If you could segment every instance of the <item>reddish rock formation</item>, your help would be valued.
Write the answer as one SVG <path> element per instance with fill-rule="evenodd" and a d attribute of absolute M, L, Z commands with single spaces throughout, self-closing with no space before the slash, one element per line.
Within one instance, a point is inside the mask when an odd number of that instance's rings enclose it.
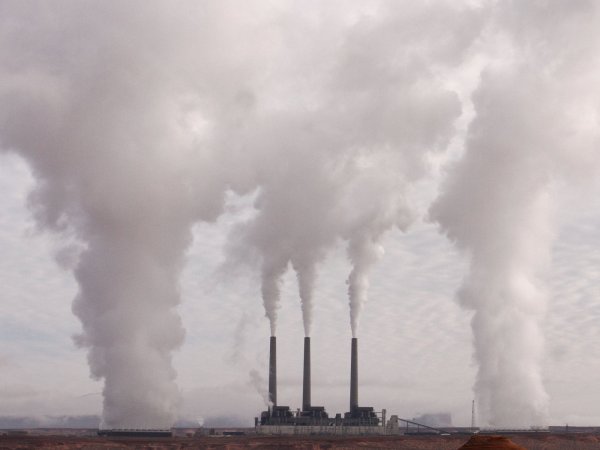
<path fill-rule="evenodd" d="M 500 436 L 484 436 L 478 435 L 476 436 L 472 436 L 466 444 L 459 448 L 459 450 L 528 450 L 523 447 L 516 444 L 506 437 Z"/>

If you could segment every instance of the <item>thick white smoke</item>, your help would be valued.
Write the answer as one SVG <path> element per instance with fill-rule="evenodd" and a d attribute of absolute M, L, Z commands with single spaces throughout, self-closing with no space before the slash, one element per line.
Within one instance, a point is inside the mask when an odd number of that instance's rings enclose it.
<path fill-rule="evenodd" d="M 87 349 L 92 377 L 104 380 L 104 426 L 138 428 L 171 426 L 179 401 L 171 355 L 185 336 L 175 308 L 179 301 L 178 280 L 185 250 L 191 242 L 190 226 L 197 220 L 215 218 L 221 209 L 223 189 L 214 160 L 202 145 L 204 134 L 190 119 L 199 114 L 198 104 L 203 95 L 194 77 L 202 73 L 190 57 L 197 56 L 196 29 L 203 16 L 190 4 L 180 4 L 178 10 L 151 2 L 5 2 L 0 5 L 0 148 L 19 153 L 28 161 L 38 182 L 29 200 L 39 226 L 76 237 L 82 247 L 72 270 L 80 288 L 73 305 L 73 312 L 80 318 L 83 330 L 76 342 Z M 188 19 L 188 12 L 196 12 L 195 22 Z"/>
<path fill-rule="evenodd" d="M 291 263 L 297 273 L 306 335 L 311 333 L 314 288 L 318 264 L 338 238 L 347 239 L 353 268 L 351 279 L 353 329 L 366 296 L 369 269 L 377 258 L 383 233 L 395 225 L 404 227 L 410 214 L 405 198 L 406 187 L 424 173 L 423 154 L 445 144 L 460 110 L 456 95 L 446 89 L 438 71 L 456 62 L 473 37 L 472 14 L 441 2 L 441 9 L 403 4 L 312 5 L 311 11 L 290 2 L 279 8 L 252 8 L 252 15 L 234 3 L 91 2 L 7 2 L 1 3 L 2 48 L 0 135 L 2 149 L 19 152 L 30 164 L 39 183 L 30 200 L 40 226 L 76 236 L 83 248 L 73 271 L 80 287 L 73 308 L 84 329 L 77 341 L 87 349 L 92 376 L 104 380 L 104 425 L 127 427 L 169 426 L 178 401 L 170 354 L 183 340 L 183 330 L 174 309 L 179 300 L 178 278 L 194 221 L 213 219 L 220 211 L 226 185 L 241 195 L 258 189 L 256 220 L 239 226 L 240 247 L 256 249 L 261 258 L 262 290 L 265 308 L 275 335 L 280 278 Z M 444 28 L 447 15 L 458 18 L 449 29 Z"/>
<path fill-rule="evenodd" d="M 538 2 L 505 2 L 497 5 L 490 25 L 494 41 L 489 44 L 501 49 L 501 54 L 492 54 L 474 96 L 475 118 L 469 127 L 464 158 L 451 170 L 443 192 L 431 209 L 431 216 L 440 223 L 443 230 L 470 258 L 470 269 L 458 294 L 461 305 L 474 311 L 472 324 L 478 373 L 475 387 L 482 423 L 498 427 L 543 425 L 547 422 L 548 400 L 540 367 L 543 355 L 541 325 L 547 300 L 543 279 L 549 262 L 552 237 L 553 183 L 560 177 L 582 172 L 584 165 L 598 148 L 598 127 L 581 118 L 591 112 L 597 118 L 597 98 L 591 101 L 580 95 L 592 87 L 590 75 L 597 72 L 598 51 L 596 42 L 581 40 L 581 33 L 592 37 L 598 29 L 598 10 L 592 3 Z"/>
<path fill-rule="evenodd" d="M 463 107 L 454 89 L 470 59 L 489 61 L 473 100 L 476 117 L 469 128 L 465 156 L 450 172 L 444 191 L 430 212 L 446 234 L 471 257 L 471 270 L 459 294 L 462 304 L 475 311 L 473 325 L 479 373 L 476 387 L 482 412 L 490 423 L 543 423 L 547 405 L 539 368 L 543 343 L 539 326 L 544 309 L 543 275 L 552 236 L 552 182 L 560 177 L 578 176 L 592 165 L 598 145 L 598 99 L 592 86 L 598 78 L 598 10 L 593 2 L 464 2 L 254 2 L 249 7 L 237 2 L 72 1 L 44 2 L 4 0 L 0 5 L 0 148 L 20 153 L 30 164 L 38 183 L 29 201 L 41 227 L 76 237 L 82 248 L 72 269 L 80 288 L 73 309 L 84 327 L 78 342 L 87 348 L 92 376 L 104 380 L 104 425 L 128 427 L 170 426 L 178 398 L 171 356 L 184 337 L 175 308 L 179 301 L 178 280 L 193 223 L 219 216 L 226 191 L 256 196 L 256 216 L 234 228 L 231 241 L 236 253 L 260 266 L 263 303 L 275 335 L 282 277 L 291 265 L 297 276 L 306 336 L 311 335 L 318 268 L 336 242 L 345 241 L 352 269 L 348 279 L 352 333 L 357 336 L 360 313 L 367 299 L 370 272 L 383 253 L 383 236 L 392 228 L 407 229 L 416 214 L 408 199 L 416 181 L 428 175 L 427 154 L 445 150 Z"/>
<path fill-rule="evenodd" d="M 444 2 L 426 4 L 377 2 L 348 9 L 348 17 L 329 15 L 329 6 L 319 6 L 309 15 L 296 14 L 294 22 L 281 29 L 282 41 L 296 44 L 294 60 L 285 60 L 285 84 L 278 78 L 269 81 L 270 90 L 287 92 L 289 99 L 271 104 L 260 100 L 274 95 L 257 95 L 256 109 L 240 141 L 247 154 L 259 155 L 247 165 L 254 168 L 259 189 L 256 205 L 258 214 L 250 222 L 242 224 L 233 233 L 238 251 L 247 252 L 249 248 L 262 265 L 262 294 L 267 316 L 275 333 L 280 296 L 280 280 L 290 263 L 297 273 L 305 334 L 310 335 L 313 319 L 313 295 L 318 265 L 338 239 L 346 240 L 352 269 L 348 279 L 352 330 L 356 334 L 361 309 L 367 298 L 369 271 L 382 254 L 381 240 L 385 232 L 397 226 L 405 230 L 415 214 L 406 198 L 412 183 L 427 174 L 426 153 L 443 150 L 452 135 L 454 122 L 462 110 L 457 95 L 447 88 L 443 72 L 457 66 L 477 35 L 481 20 L 479 10 Z M 315 24 L 314 11 L 323 14 Z"/>

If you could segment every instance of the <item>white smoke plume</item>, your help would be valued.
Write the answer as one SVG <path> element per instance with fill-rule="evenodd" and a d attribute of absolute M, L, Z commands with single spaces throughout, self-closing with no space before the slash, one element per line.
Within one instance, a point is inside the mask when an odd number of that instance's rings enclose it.
<path fill-rule="evenodd" d="M 247 165 L 254 168 L 259 189 L 256 218 L 237 227 L 232 235 L 237 251 L 254 254 L 254 261 L 261 261 L 263 303 L 271 325 L 271 333 L 275 333 L 280 296 L 280 280 L 290 264 L 297 273 L 305 334 L 310 335 L 313 319 L 313 298 L 318 265 L 339 238 L 348 241 L 348 255 L 353 267 L 348 280 L 352 329 L 355 336 L 361 308 L 366 300 L 370 268 L 382 255 L 381 240 L 385 232 L 397 226 L 405 230 L 415 214 L 406 198 L 412 183 L 427 174 L 426 153 L 443 150 L 452 134 L 454 122 L 462 110 L 457 95 L 447 87 L 441 73 L 457 66 L 477 35 L 481 20 L 479 10 L 444 2 L 421 6 L 409 2 L 354 5 L 336 20 L 327 6 L 315 7 L 312 15 L 297 14 L 294 22 L 281 30 L 283 41 L 296 43 L 296 59 L 286 61 L 285 87 L 272 88 L 276 93 L 284 89 L 291 99 L 270 105 L 260 101 L 264 94 L 257 97 L 254 113 L 241 140 L 246 154 L 259 155 Z M 279 86 L 281 79 L 269 81 L 270 86 Z M 314 20 L 315 11 L 321 13 L 320 22 Z"/>
<path fill-rule="evenodd" d="M 213 74 L 193 61 L 202 48 L 207 59 L 210 47 L 197 45 L 199 16 L 192 3 L 182 3 L 176 8 L 153 2 L 6 2 L 0 4 L 0 148 L 21 154 L 31 166 L 38 184 L 28 200 L 40 227 L 76 237 L 82 249 L 73 271 L 80 289 L 72 306 L 82 325 L 82 333 L 75 340 L 86 349 L 92 377 L 104 380 L 103 426 L 132 428 L 169 427 L 175 418 L 179 395 L 171 362 L 172 351 L 180 345 L 185 335 L 175 309 L 180 299 L 178 280 L 185 250 L 191 242 L 191 226 L 196 220 L 212 220 L 220 212 L 224 187 L 219 180 L 216 162 L 202 144 L 206 136 L 191 119 L 202 114 L 198 106 L 201 98 L 210 105 L 210 97 L 195 85 L 200 74 L 207 83 Z M 189 13 L 196 13 L 195 20 L 189 20 Z"/>
<path fill-rule="evenodd" d="M 379 15 L 356 24 L 345 41 L 332 91 L 337 95 L 335 102 L 352 113 L 342 119 L 347 122 L 344 135 L 351 140 L 346 152 L 347 159 L 344 167 L 336 217 L 342 217 L 340 235 L 348 241 L 348 255 L 352 268 L 347 281 L 352 335 L 357 338 L 360 313 L 368 297 L 370 271 L 383 254 L 382 239 L 386 232 L 396 226 L 405 232 L 417 213 L 408 200 L 413 183 L 427 175 L 426 155 L 445 150 L 454 130 L 454 124 L 462 110 L 457 94 L 444 85 L 449 73 L 459 65 L 478 33 L 481 23 L 479 10 L 443 2 L 434 4 L 416 5 L 386 3 Z M 447 70 L 446 79 L 438 74 Z"/>
<path fill-rule="evenodd" d="M 539 327 L 544 308 L 543 274 L 552 237 L 552 181 L 561 177 L 577 177 L 593 165 L 598 142 L 598 98 L 591 87 L 598 78 L 598 10 L 592 1 L 475 2 L 433 1 L 254 2 L 248 7 L 238 2 L 76 1 L 4 1 L 0 5 L 0 149 L 19 153 L 29 162 L 38 182 L 29 202 L 40 226 L 79 240 L 82 249 L 72 271 L 80 287 L 73 309 L 84 327 L 78 342 L 87 348 L 92 376 L 104 380 L 104 425 L 127 427 L 169 426 L 175 416 L 178 394 L 170 357 L 184 337 L 175 308 L 179 302 L 178 279 L 195 221 L 215 219 L 221 213 L 225 191 L 256 196 L 256 216 L 236 226 L 230 241 L 235 254 L 260 266 L 262 297 L 273 335 L 276 331 L 281 279 L 290 265 L 296 272 L 306 336 L 311 335 L 318 268 L 336 242 L 345 241 L 352 269 L 348 279 L 352 333 L 357 336 L 361 310 L 367 299 L 370 272 L 382 255 L 384 234 L 395 227 L 406 230 L 417 213 L 409 200 L 415 182 L 428 175 L 426 155 L 446 149 L 464 106 L 454 89 L 471 59 L 489 61 L 473 100 L 476 116 L 469 129 L 465 157 L 453 169 L 431 214 L 450 238 L 471 257 L 471 270 L 458 297 L 475 312 L 473 325 L 479 373 L 476 388 L 481 410 L 489 423 L 503 424 L 513 420 L 543 423 L 547 402 L 538 367 L 543 343 Z"/>
<path fill-rule="evenodd" d="M 598 125 L 581 119 L 589 114 L 598 116 L 598 96 L 591 100 L 581 95 L 594 89 L 591 81 L 598 72 L 598 9 L 593 2 L 535 2 L 504 2 L 497 5 L 491 18 L 490 64 L 485 69 L 473 98 L 475 117 L 468 130 L 465 156 L 450 171 L 444 190 L 431 209 L 431 214 L 451 240 L 470 257 L 470 269 L 458 294 L 460 304 L 474 312 L 472 324 L 478 373 L 475 387 L 481 423 L 497 427 L 545 425 L 548 417 L 548 396 L 544 388 L 541 367 L 544 341 L 541 326 L 546 306 L 544 275 L 549 262 L 553 230 L 553 187 L 560 177 L 584 173 L 585 162 L 591 161 L 598 148 Z M 592 39 L 581 39 L 582 34 Z"/>

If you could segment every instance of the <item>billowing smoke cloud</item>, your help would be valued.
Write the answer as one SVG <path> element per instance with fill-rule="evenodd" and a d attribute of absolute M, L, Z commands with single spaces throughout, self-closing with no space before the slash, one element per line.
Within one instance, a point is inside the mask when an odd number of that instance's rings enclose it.
<path fill-rule="evenodd" d="M 87 348 L 92 377 L 105 380 L 103 425 L 125 427 L 165 427 L 174 421 L 178 395 L 170 356 L 183 340 L 183 329 L 174 309 L 179 301 L 178 280 L 185 250 L 191 242 L 190 227 L 198 220 L 213 220 L 220 212 L 226 187 L 241 195 L 257 191 L 257 219 L 239 226 L 239 247 L 260 255 L 263 303 L 275 335 L 280 280 L 290 264 L 297 273 L 306 336 L 311 333 L 314 289 L 319 263 L 337 239 L 347 239 L 353 270 L 350 280 L 352 321 L 355 334 L 359 312 L 366 298 L 369 270 L 381 254 L 380 237 L 393 226 L 405 227 L 411 214 L 405 198 L 407 186 L 424 173 L 423 153 L 443 146 L 461 109 L 455 94 L 447 89 L 437 70 L 457 62 L 473 36 L 472 15 L 443 2 L 442 9 L 389 4 L 331 6 L 314 3 L 312 11 L 291 3 L 279 8 L 252 6 L 252 15 L 232 2 L 166 4 L 155 2 L 89 2 L 45 4 L 12 2 L 2 3 L 0 140 L 3 150 L 17 151 L 29 162 L 38 181 L 30 202 L 41 227 L 76 237 L 82 248 L 72 268 L 80 289 L 72 307 L 84 327 L 76 342 Z M 452 28 L 444 28 L 448 14 L 457 18 Z"/>
<path fill-rule="evenodd" d="M 491 63 L 486 67 L 473 100 L 476 116 L 469 128 L 464 158 L 451 170 L 443 192 L 431 209 L 432 217 L 439 222 L 443 230 L 470 258 L 470 269 L 458 294 L 461 305 L 474 311 L 472 324 L 478 373 L 475 387 L 482 424 L 503 427 L 547 424 L 548 396 L 544 388 L 540 367 L 543 354 L 543 338 L 540 327 L 545 310 L 546 300 L 543 278 L 550 259 L 554 181 L 563 175 L 583 174 L 586 161 L 590 161 L 598 147 L 597 98 L 590 100 L 580 94 L 594 90 L 591 76 L 597 73 L 597 36 L 588 41 L 580 36 L 592 37 L 598 29 L 598 10 L 592 3 L 536 2 L 505 2 L 498 5 L 493 16 L 490 48 L 500 49 L 500 54 L 489 53 Z M 597 118 L 595 124 L 584 119 L 590 113 Z"/>
<path fill-rule="evenodd" d="M 242 139 L 245 152 L 259 156 L 248 165 L 254 164 L 259 190 L 256 206 L 258 213 L 254 219 L 241 225 L 233 233 L 237 252 L 250 252 L 261 265 L 263 302 L 273 335 L 276 330 L 281 278 L 291 264 L 297 274 L 305 334 L 310 335 L 313 319 L 313 299 L 318 265 L 338 239 L 347 240 L 352 271 L 348 279 L 352 330 L 356 334 L 361 309 L 367 298 L 369 271 L 382 254 L 381 240 L 385 232 L 396 226 L 406 229 L 415 214 L 407 199 L 412 183 L 426 174 L 425 154 L 445 148 L 453 131 L 453 125 L 462 110 L 457 95 L 448 89 L 440 72 L 457 66 L 479 31 L 480 11 L 441 2 L 437 6 L 407 4 L 384 3 L 350 9 L 347 17 L 334 20 L 325 6 L 314 8 L 324 14 L 316 25 L 312 16 L 295 15 L 295 21 L 282 28 L 283 41 L 297 44 L 294 60 L 285 60 L 285 87 L 278 88 L 282 79 L 269 80 L 274 91 L 285 90 L 291 100 L 268 105 L 259 101 Z"/>
<path fill-rule="evenodd" d="M 184 339 L 180 320 L 174 309 L 179 302 L 178 279 L 195 221 L 212 220 L 221 213 L 225 191 L 256 196 L 256 216 L 236 227 L 231 239 L 236 253 L 260 266 L 263 303 L 275 335 L 282 277 L 290 266 L 296 271 L 306 336 L 312 333 L 315 284 L 320 264 L 337 241 L 345 241 L 352 269 L 348 278 L 352 332 L 357 335 L 361 310 L 367 299 L 370 272 L 383 253 L 382 239 L 391 228 L 406 229 L 417 213 L 409 201 L 415 182 L 428 175 L 427 155 L 446 148 L 463 108 L 454 87 L 474 59 L 489 61 L 473 100 L 476 116 L 469 129 L 465 157 L 452 169 L 442 194 L 430 212 L 446 234 L 471 256 L 471 270 L 459 294 L 462 303 L 475 311 L 473 325 L 479 373 L 476 388 L 481 408 L 489 423 L 543 423 L 547 404 L 539 367 L 542 343 L 539 325 L 544 309 L 543 271 L 548 262 L 551 237 L 552 181 L 559 176 L 578 176 L 591 166 L 597 146 L 598 99 L 589 93 L 598 75 L 598 12 L 592 2 L 501 2 L 494 7 L 452 2 L 350 2 L 254 3 L 246 9 L 238 2 L 29 2 L 4 1 L 0 6 L 0 147 L 20 154 L 29 162 L 38 182 L 29 202 L 40 226 L 74 238 L 81 246 L 72 268 L 80 289 L 72 308 L 84 327 L 78 342 L 87 348 L 92 376 L 104 380 L 104 425 L 127 427 L 169 426 L 175 416 L 178 395 L 170 356 Z"/>
<path fill-rule="evenodd" d="M 175 308 L 179 301 L 178 280 L 185 250 L 191 242 L 190 226 L 197 220 L 214 218 L 220 212 L 223 189 L 215 162 L 202 144 L 205 134 L 197 127 L 198 103 L 204 92 L 194 86 L 199 67 L 191 57 L 198 52 L 196 23 L 186 18 L 194 8 L 189 4 L 167 9 L 151 2 L 9 2 L 0 5 L 0 144 L 3 150 L 16 151 L 28 161 L 38 182 L 29 200 L 39 226 L 74 237 L 80 243 L 80 252 L 72 270 L 80 288 L 72 307 L 82 324 L 82 333 L 75 341 L 87 349 L 92 377 L 104 380 L 104 427 L 169 427 L 174 420 L 179 396 L 170 357 L 185 335 Z"/>

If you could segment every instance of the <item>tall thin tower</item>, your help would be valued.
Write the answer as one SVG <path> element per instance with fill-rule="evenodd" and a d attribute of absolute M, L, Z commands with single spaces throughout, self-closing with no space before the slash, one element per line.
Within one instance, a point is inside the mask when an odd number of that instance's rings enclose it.
<path fill-rule="evenodd" d="M 303 384 L 303 392 L 302 411 L 309 411 L 311 408 L 311 369 L 310 342 L 310 337 L 304 337 L 304 361 Z"/>
<path fill-rule="evenodd" d="M 358 361 L 357 338 L 352 338 L 351 343 L 351 373 L 350 396 L 350 412 L 355 412 L 358 408 Z"/>
<path fill-rule="evenodd" d="M 277 406 L 277 383 L 276 352 L 276 337 L 271 335 L 270 340 L 269 369 L 269 378 L 268 382 L 269 392 L 269 401 L 271 404 L 268 409 L 271 410 L 273 406 Z"/>

